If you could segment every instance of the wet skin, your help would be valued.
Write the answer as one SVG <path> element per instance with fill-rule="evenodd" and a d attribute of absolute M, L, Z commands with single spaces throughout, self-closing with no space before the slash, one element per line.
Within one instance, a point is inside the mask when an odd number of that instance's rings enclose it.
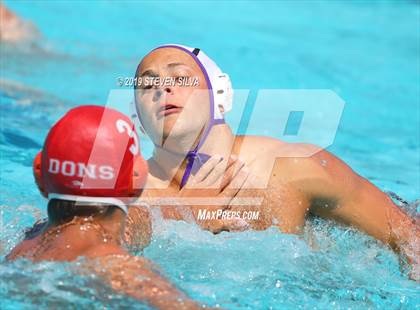
<path fill-rule="evenodd" d="M 160 275 L 155 266 L 147 259 L 130 255 L 122 245 L 122 237 L 124 230 L 125 216 L 122 211 L 118 211 L 112 218 L 84 217 L 76 217 L 65 223 L 48 223 L 16 246 L 7 257 L 7 260 L 14 260 L 20 258 L 25 258 L 37 262 L 45 260 L 54 261 L 73 261 L 82 256 L 87 258 L 76 272 L 83 274 L 94 272 L 115 290 L 147 303 L 158 309 L 168 309 L 172 307 L 179 309 L 200 309 L 199 305 L 190 299 L 186 295 L 175 288 L 170 282 Z"/>
<path fill-rule="evenodd" d="M 202 120 L 202 115 L 207 113 L 205 120 L 210 119 L 207 110 L 202 107 L 209 104 L 208 98 L 191 105 L 185 115 L 181 112 L 172 114 L 164 119 L 165 125 L 162 130 L 154 120 L 153 107 L 172 100 L 181 106 L 186 97 L 194 91 L 194 86 L 187 89 L 177 87 L 171 87 L 164 89 L 150 89 L 146 95 L 137 93 L 137 104 L 142 112 L 142 120 L 146 120 L 145 130 L 154 140 L 160 129 L 166 141 L 153 140 L 159 147 L 155 148 L 153 156 L 149 161 L 149 178 L 141 198 L 166 197 L 180 198 L 191 197 L 229 197 L 233 199 L 240 197 L 262 198 L 262 203 L 258 205 L 239 206 L 228 204 L 217 206 L 186 206 L 160 205 L 163 216 L 172 219 L 191 221 L 191 216 L 204 228 L 216 232 L 223 230 L 251 229 L 262 230 L 274 225 L 286 233 L 300 233 L 309 214 L 314 214 L 318 216 L 356 227 L 390 246 L 396 251 L 404 254 L 413 265 L 412 277 L 419 279 L 419 265 L 420 249 L 417 245 L 420 235 L 419 226 L 384 193 L 367 180 L 357 174 L 347 165 L 332 154 L 313 145 L 286 143 L 273 138 L 258 136 L 234 136 L 227 124 L 214 126 L 200 151 L 214 156 L 215 160 L 210 165 L 208 174 L 199 180 L 189 180 L 191 189 L 180 189 L 180 184 L 185 168 L 184 154 L 197 142 L 196 135 L 205 125 Z M 192 58 L 184 52 L 173 48 L 164 48 L 152 52 L 143 59 L 137 70 L 138 76 L 151 69 L 161 77 L 171 75 L 167 64 L 181 62 L 189 69 L 190 74 L 200 79 L 200 88 L 205 82 L 200 69 Z M 225 220 L 197 221 L 198 210 L 204 208 L 208 210 L 220 209 L 231 210 L 260 210 L 260 217 L 245 224 Z M 153 101 L 153 92 L 162 92 L 158 100 Z M 226 187 L 226 181 L 232 189 L 221 194 Z M 228 161 L 232 154 L 236 155 L 235 159 Z M 171 129 L 177 128 L 172 137 Z M 194 119 L 188 115 L 200 115 Z M 215 154 L 224 158 L 221 162 Z"/>

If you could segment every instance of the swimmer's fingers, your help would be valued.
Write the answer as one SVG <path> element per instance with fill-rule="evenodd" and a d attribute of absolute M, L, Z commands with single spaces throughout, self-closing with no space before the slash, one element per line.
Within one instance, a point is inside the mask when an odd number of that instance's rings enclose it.
<path fill-rule="evenodd" d="M 233 174 L 237 169 L 243 165 L 238 159 L 236 155 L 231 155 L 228 160 L 224 160 L 217 164 L 211 172 L 207 176 L 203 182 L 204 187 L 211 188 L 220 188 L 221 184 L 223 184 L 224 177 L 230 179 Z"/>
<path fill-rule="evenodd" d="M 244 169 L 246 170 L 245 163 L 239 159 L 236 160 L 236 161 L 229 166 L 227 168 L 221 180 L 220 187 L 221 191 L 222 191 L 230 184 L 231 184 L 238 174 L 240 172 Z M 242 176 L 243 172 L 241 175 Z"/>
<path fill-rule="evenodd" d="M 250 172 L 248 168 L 244 165 L 237 172 L 234 176 L 225 186 L 219 196 L 230 197 L 234 198 L 239 191 L 243 188 L 245 184 L 248 179 Z"/>
<path fill-rule="evenodd" d="M 198 188 L 202 186 L 201 184 L 203 181 L 214 169 L 223 159 L 220 155 L 214 155 L 202 166 L 195 176 L 190 176 L 185 186 L 187 188 Z"/>
<path fill-rule="evenodd" d="M 206 230 L 210 231 L 215 234 L 217 234 L 224 231 L 233 231 L 237 232 L 246 230 L 250 227 L 249 223 L 242 219 L 238 219 L 226 220 L 217 219 L 215 220 L 210 220 L 203 222 L 199 223 L 201 227 L 202 228 Z"/>

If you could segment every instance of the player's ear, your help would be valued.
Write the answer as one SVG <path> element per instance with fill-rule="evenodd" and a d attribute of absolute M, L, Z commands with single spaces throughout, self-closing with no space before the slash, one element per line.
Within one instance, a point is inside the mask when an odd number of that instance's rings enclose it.
<path fill-rule="evenodd" d="M 33 162 L 33 172 L 36 184 L 37 184 L 39 190 L 43 196 L 47 198 L 48 196 L 47 192 L 46 194 L 44 187 L 45 189 L 42 179 L 42 151 L 40 151 L 36 156 Z"/>

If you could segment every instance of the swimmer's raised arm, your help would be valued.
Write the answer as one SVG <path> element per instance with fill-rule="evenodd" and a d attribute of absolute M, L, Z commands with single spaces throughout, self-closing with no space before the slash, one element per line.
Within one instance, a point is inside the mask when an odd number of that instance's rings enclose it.
<path fill-rule="evenodd" d="M 288 176 L 287 182 L 298 191 L 303 193 L 310 212 L 323 217 L 333 219 L 356 227 L 387 244 L 396 251 L 405 255 L 414 268 L 411 277 L 420 279 L 419 269 L 420 265 L 420 248 L 418 244 L 420 240 L 420 230 L 415 221 L 401 209 L 383 192 L 367 180 L 356 173 L 342 161 L 327 151 L 321 151 L 310 157 L 304 158 L 281 158 L 276 161 L 272 174 L 282 171 L 282 175 Z M 302 148 L 311 148 L 312 146 L 301 145 Z"/>

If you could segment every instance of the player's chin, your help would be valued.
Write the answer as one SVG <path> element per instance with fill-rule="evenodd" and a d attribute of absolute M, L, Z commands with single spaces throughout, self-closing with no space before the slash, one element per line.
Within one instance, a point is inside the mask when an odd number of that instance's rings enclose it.
<path fill-rule="evenodd" d="M 166 138 L 171 135 L 172 136 L 176 133 L 174 129 L 176 129 L 175 126 L 176 122 L 173 120 L 165 120 L 163 124 L 162 132 L 162 136 Z M 178 131 L 177 129 L 176 131 Z"/>
<path fill-rule="evenodd" d="M 163 123 L 163 134 L 164 136 L 168 136 L 170 135 L 176 137 L 174 136 L 179 136 L 184 134 L 185 132 L 189 131 L 189 127 L 190 127 L 187 121 L 183 119 L 179 119 L 176 115 L 172 115 L 170 116 L 165 118 L 164 122 Z"/>

